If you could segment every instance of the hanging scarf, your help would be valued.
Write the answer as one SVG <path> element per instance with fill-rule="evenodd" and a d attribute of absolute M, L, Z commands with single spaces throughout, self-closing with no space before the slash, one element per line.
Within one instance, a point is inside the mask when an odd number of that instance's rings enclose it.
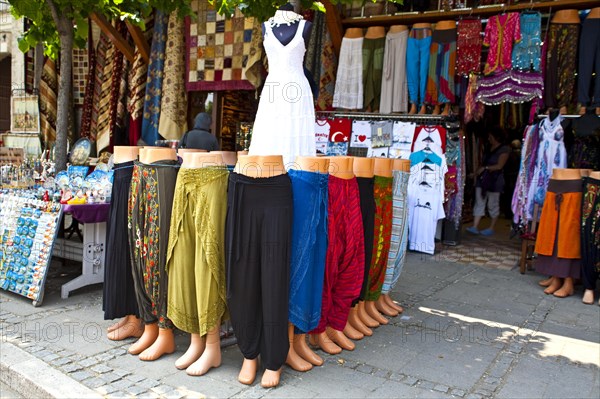
<path fill-rule="evenodd" d="M 89 137 L 91 141 L 96 141 L 98 129 L 100 110 L 100 102 L 102 95 L 102 89 L 104 82 L 104 66 L 108 59 L 107 56 L 107 52 L 111 46 L 112 46 L 108 37 L 102 32 L 101 32 L 96 51 L 95 76 L 94 88 L 93 90 L 92 109 L 90 122 Z"/>
<path fill-rule="evenodd" d="M 42 138 L 47 149 L 56 139 L 57 104 L 58 80 L 59 78 L 56 69 L 56 64 L 52 59 L 48 58 L 45 62 L 43 68 L 39 91 L 40 95 L 40 123 Z"/>
<path fill-rule="evenodd" d="M 92 31 L 90 30 L 88 41 L 88 73 L 86 81 L 85 93 L 83 102 L 80 135 L 82 137 L 90 137 L 90 133 L 93 108 L 93 104 L 95 87 L 96 59 L 96 52 L 93 45 Z"/>
<path fill-rule="evenodd" d="M 323 48 L 320 59 L 321 63 L 319 83 L 319 94 L 316 103 L 316 110 L 332 110 L 333 97 L 335 86 L 335 79 L 337 67 L 337 59 L 331 38 L 331 37 L 324 23 Z"/>

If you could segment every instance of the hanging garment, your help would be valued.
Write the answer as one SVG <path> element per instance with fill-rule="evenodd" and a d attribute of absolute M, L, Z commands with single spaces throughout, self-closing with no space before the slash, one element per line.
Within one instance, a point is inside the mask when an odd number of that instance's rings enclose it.
<path fill-rule="evenodd" d="M 263 366 L 270 370 L 278 370 L 284 363 L 289 352 L 288 329 L 288 308 L 293 205 L 292 187 L 289 175 L 282 175 L 266 178 L 253 178 L 231 172 L 229 177 L 225 239 L 226 247 L 227 291 L 227 300 L 232 324 L 239 348 L 245 358 L 254 359 L 260 354 Z"/>
<path fill-rule="evenodd" d="M 92 31 L 89 32 L 87 49 L 88 65 L 88 69 L 87 76 L 85 80 L 85 91 L 83 100 L 81 120 L 80 137 L 90 137 L 90 131 L 93 106 L 93 100 L 95 83 L 96 63 L 96 52 L 93 45 Z"/>
<path fill-rule="evenodd" d="M 177 161 L 160 161 L 149 164 L 145 164 L 135 161 L 133 170 L 128 207 L 129 242 L 131 254 L 134 285 L 140 317 L 147 324 L 158 322 L 159 328 L 173 328 L 173 323 L 167 318 L 167 304 L 168 280 L 166 272 L 166 261 L 172 210 L 176 180 L 179 167 Z"/>
<path fill-rule="evenodd" d="M 364 241 L 364 251 L 365 257 L 364 270 L 360 294 L 352 303 L 352 307 L 360 300 L 364 300 L 368 285 L 368 279 L 372 256 L 374 237 L 375 215 L 374 181 L 374 177 L 357 177 L 356 179 L 358 184 L 363 231 Z"/>
<path fill-rule="evenodd" d="M 410 173 L 397 170 L 393 170 L 392 226 L 389 254 L 386 267 L 385 276 L 381 291 L 381 294 L 387 294 L 395 288 L 405 263 L 408 238 L 408 181 Z"/>
<path fill-rule="evenodd" d="M 469 77 L 469 81 L 467 91 L 465 95 L 465 100 L 464 123 L 466 124 L 472 120 L 476 122 L 480 121 L 482 119 L 485 109 L 485 105 L 475 100 L 478 88 L 478 82 L 479 80 L 477 74 L 471 74 Z"/>
<path fill-rule="evenodd" d="M 139 316 L 132 272 L 131 251 L 128 238 L 128 201 L 133 171 L 133 162 L 114 164 L 114 172 L 110 208 L 106 226 L 106 248 L 103 293 L 103 308 L 105 320 L 119 318 L 131 315 Z"/>
<path fill-rule="evenodd" d="M 600 135 L 592 136 L 578 136 L 576 135 L 570 151 L 568 155 L 570 168 L 600 170 Z"/>
<path fill-rule="evenodd" d="M 118 90 L 122 69 L 123 54 L 111 43 L 106 50 L 101 89 L 98 110 L 98 118 L 96 134 L 96 145 L 98 154 L 102 150 L 110 146 L 112 133 L 114 125 L 114 119 L 113 115 L 116 114 L 116 99 L 115 95 L 118 96 Z"/>
<path fill-rule="evenodd" d="M 333 100 L 333 107 L 349 109 L 362 109 L 364 97 L 363 78 L 363 57 L 362 53 L 363 41 L 363 37 L 355 38 L 347 38 L 343 37 L 341 45 Z"/>
<path fill-rule="evenodd" d="M 514 223 L 519 223 L 528 220 L 528 200 L 530 180 L 533 175 L 533 171 L 535 168 L 537 153 L 537 148 L 539 145 L 539 125 L 536 124 L 526 127 L 524 135 L 523 145 L 521 151 L 521 158 L 518 176 L 512 198 L 511 207 L 514 216 L 513 219 Z"/>
<path fill-rule="evenodd" d="M 587 107 L 600 107 L 600 39 L 600 18 L 588 18 L 583 23 L 579 44 L 578 95 L 578 102 Z M 589 95 L 593 92 L 593 96 Z M 595 74 L 595 79 L 592 75 Z"/>
<path fill-rule="evenodd" d="M 336 78 L 335 74 L 337 63 L 338 62 L 329 31 L 324 26 L 324 39 L 323 50 L 321 54 L 321 72 L 319 80 L 319 95 L 316 104 L 316 108 L 320 110 L 330 110 L 333 106 L 334 95 L 336 84 Z"/>
<path fill-rule="evenodd" d="M 362 48 L 362 52 L 363 60 L 362 64 L 363 72 L 363 83 L 364 93 L 363 108 L 368 108 L 372 111 L 379 110 L 381 94 L 381 87 L 383 68 L 384 50 L 386 38 L 382 38 L 372 39 L 364 38 Z"/>
<path fill-rule="evenodd" d="M 427 80 L 426 95 L 425 102 L 432 105 L 446 104 L 448 103 L 452 104 L 456 102 L 455 93 L 455 75 L 457 29 L 447 29 L 445 30 L 434 30 L 432 37 L 432 42 L 430 50 L 429 68 Z"/>
<path fill-rule="evenodd" d="M 203 336 L 229 318 L 226 301 L 225 254 L 224 236 L 227 201 L 228 172 L 226 167 L 205 167 L 196 169 L 181 168 L 177 177 L 166 260 L 166 271 L 168 275 L 168 317 L 176 327 L 186 332 Z"/>
<path fill-rule="evenodd" d="M 96 50 L 96 62 L 94 78 L 94 90 L 92 96 L 92 107 L 90 120 L 89 135 L 90 140 L 94 142 L 96 141 L 98 130 L 100 114 L 104 112 L 104 109 L 100 109 L 100 101 L 103 96 L 103 86 L 105 86 L 105 82 L 110 80 L 110 76 L 104 76 L 104 70 L 105 64 L 108 63 L 107 53 L 112 45 L 107 35 L 101 32 L 99 38 Z"/>
<path fill-rule="evenodd" d="M 520 22 L 519 13 L 507 13 L 490 17 L 486 26 L 483 44 L 489 47 L 488 57 L 485 65 L 484 72 L 485 76 L 497 71 L 511 70 L 512 66 L 512 55 L 513 43 L 521 41 Z"/>
<path fill-rule="evenodd" d="M 457 22 L 457 42 L 456 65 L 456 74 L 466 76 L 473 72 L 480 73 L 481 63 L 482 41 L 481 36 L 482 24 L 480 19 L 464 19 Z"/>
<path fill-rule="evenodd" d="M 56 67 L 55 63 L 51 58 L 47 58 L 44 63 L 40 85 L 40 129 L 44 143 L 47 148 L 51 147 L 52 143 L 56 141 L 57 106 L 58 81 L 59 77 L 56 71 Z"/>
<path fill-rule="evenodd" d="M 522 40 L 514 44 L 512 55 L 512 64 L 513 68 L 529 71 L 540 71 L 541 57 L 541 48 L 542 44 L 541 37 L 541 14 L 538 12 L 526 12 L 520 14 L 520 29 Z"/>
<path fill-rule="evenodd" d="M 416 124 L 411 122 L 405 122 L 395 121 L 393 127 L 393 141 L 392 146 L 390 149 L 390 157 L 402 159 L 408 159 L 411 153 L 411 147 L 416 126 Z"/>
<path fill-rule="evenodd" d="M 144 104 L 145 91 L 147 78 L 147 65 L 138 48 L 136 48 L 133 65 L 128 75 L 129 83 L 128 81 L 129 91 L 127 109 L 129 116 L 129 145 L 133 146 L 137 145 L 138 141 L 141 137 L 142 119 Z"/>
<path fill-rule="evenodd" d="M 429 28 L 420 28 L 418 29 L 411 29 L 407 44 L 406 64 L 407 74 L 407 79 L 409 98 L 409 102 L 418 106 L 422 105 L 425 101 L 427 82 L 427 78 L 429 70 L 430 56 L 430 49 L 432 41 L 432 30 Z"/>
<path fill-rule="evenodd" d="M 437 125 L 429 126 L 423 125 L 417 127 L 414 132 L 414 136 L 412 140 L 412 152 L 419 152 L 427 147 L 431 147 L 430 151 L 434 152 L 440 157 L 444 154 L 446 146 L 446 139 L 447 131 L 443 126 Z"/>
<path fill-rule="evenodd" d="M 314 124 L 315 120 L 313 98 L 310 86 L 304 74 L 303 65 L 303 59 L 305 51 L 305 45 L 302 33 L 304 29 L 305 21 L 301 20 L 298 24 L 295 35 L 287 45 L 283 45 L 277 38 L 273 32 L 270 23 L 265 23 L 264 45 L 269 62 L 269 73 L 262 92 L 256 117 L 253 127 L 252 139 L 249 150 L 249 155 L 282 155 L 286 166 L 293 162 L 297 156 L 315 156 L 316 152 L 314 132 Z"/>
<path fill-rule="evenodd" d="M 597 281 L 600 274 L 600 180 L 595 179 L 588 177 L 583 177 L 583 195 L 581 229 L 581 275 L 583 283 L 585 289 L 595 290 Z"/>
<path fill-rule="evenodd" d="M 345 327 L 352 302 L 359 296 L 363 280 L 364 261 L 365 257 L 363 241 L 363 228 L 360 207 L 360 202 L 358 186 L 356 178 L 344 179 L 329 175 L 328 192 L 328 244 L 326 258 L 325 276 L 322 295 L 321 319 L 311 334 L 319 334 L 325 331 L 327 326 L 341 332 Z"/>
<path fill-rule="evenodd" d="M 579 24 L 561 24 L 551 23 L 548 32 L 548 43 L 545 77 L 545 94 L 544 99 L 547 107 L 557 108 L 570 105 L 574 99 L 574 94 L 576 75 L 577 50 L 579 41 Z"/>
<path fill-rule="evenodd" d="M 381 85 L 381 97 L 380 112 L 385 114 L 388 113 L 407 112 L 408 108 L 407 97 L 406 56 L 408 36 L 409 32 L 406 30 L 401 32 L 391 33 L 387 33 L 385 41 L 385 48 L 383 66 L 383 75 Z"/>
<path fill-rule="evenodd" d="M 582 180 L 560 180 L 550 179 L 538 228 L 535 249 L 537 256 L 535 264 L 536 271 L 542 274 L 563 278 L 569 277 L 580 278 L 581 240 L 580 242 L 582 195 Z"/>
<path fill-rule="evenodd" d="M 535 72 L 526 72 L 513 70 L 507 71 L 499 71 L 492 75 L 479 78 L 477 85 L 477 91 L 475 97 L 475 102 L 487 105 L 498 105 L 508 102 L 512 104 L 523 103 L 542 98 L 544 91 L 544 82 L 541 73 Z"/>
<path fill-rule="evenodd" d="M 421 252 L 433 255 L 435 250 L 435 238 L 437 226 L 437 222 L 445 217 L 444 209 L 442 204 L 443 200 L 443 195 L 438 187 L 430 187 L 430 185 L 425 185 L 409 183 L 408 196 L 408 203 L 409 213 L 408 222 L 409 234 L 408 241 L 410 250 Z"/>
<path fill-rule="evenodd" d="M 299 332 L 306 333 L 317 327 L 321 316 L 321 302 L 324 278 L 327 243 L 327 227 L 328 175 L 298 170 L 290 169 L 289 174 L 292 183 L 293 201 L 292 247 L 291 252 L 289 306 L 289 320 Z"/>

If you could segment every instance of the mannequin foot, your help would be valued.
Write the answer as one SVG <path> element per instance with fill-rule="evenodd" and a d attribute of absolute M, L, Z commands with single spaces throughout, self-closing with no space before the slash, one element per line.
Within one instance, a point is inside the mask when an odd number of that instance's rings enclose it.
<path fill-rule="evenodd" d="M 550 286 L 554 278 L 550 277 L 549 278 L 539 281 L 538 284 L 543 287 L 546 287 Z"/>
<path fill-rule="evenodd" d="M 422 105 L 419 111 L 419 114 L 426 114 L 427 112 L 427 110 L 426 105 Z"/>
<path fill-rule="evenodd" d="M 389 307 L 382 294 L 375 303 L 376 309 L 380 312 L 390 317 L 394 317 L 398 315 L 398 312 L 394 309 L 393 309 Z"/>
<path fill-rule="evenodd" d="M 107 334 L 107 339 L 116 341 L 123 340 L 130 337 L 134 337 L 138 338 L 142 336 L 144 332 L 144 326 L 141 320 L 134 317 L 130 317 L 128 322 L 122 325 L 116 329 Z"/>
<path fill-rule="evenodd" d="M 370 316 L 366 310 L 365 306 L 365 302 L 359 302 L 358 307 L 358 316 L 360 320 L 366 326 L 370 328 L 374 328 L 379 326 L 380 324 L 379 322 Z"/>
<path fill-rule="evenodd" d="M 355 305 L 350 311 L 348 319 L 348 323 L 356 330 L 361 333 L 365 336 L 372 336 L 373 333 L 372 330 L 363 323 L 358 314 L 358 305 Z"/>
<path fill-rule="evenodd" d="M 305 334 L 295 334 L 293 345 L 294 349 L 299 356 L 310 363 L 315 366 L 320 366 L 324 363 L 323 359 L 310 349 L 306 342 L 306 338 Z"/>
<path fill-rule="evenodd" d="M 383 316 L 380 314 L 375 305 L 375 301 L 365 301 L 365 309 L 368 315 L 379 323 L 384 325 L 388 324 L 388 320 Z"/>
<path fill-rule="evenodd" d="M 342 349 L 329 338 L 326 332 L 315 334 L 311 334 L 309 338 L 311 344 L 317 346 L 325 352 L 329 354 L 337 354 L 341 353 Z"/>
<path fill-rule="evenodd" d="M 413 105 L 412 103 L 409 111 L 409 114 L 416 114 L 417 112 L 417 105 L 413 103 Z"/>
<path fill-rule="evenodd" d="M 382 295 L 388 306 L 395 310 L 399 313 L 401 313 L 404 311 L 403 307 L 395 303 L 394 301 L 389 294 L 384 294 L 386 295 Z"/>
<path fill-rule="evenodd" d="M 544 293 L 548 295 L 552 294 L 556 291 L 561 288 L 562 284 L 562 279 L 553 276 L 552 278 L 551 276 L 551 282 L 549 286 L 544 290 Z"/>
<path fill-rule="evenodd" d="M 133 355 L 137 355 L 139 354 L 151 346 L 156 340 L 158 336 L 158 326 L 156 322 L 151 324 L 146 324 L 144 327 L 144 331 L 139 340 L 137 341 L 129 347 L 128 352 Z"/>
<path fill-rule="evenodd" d="M 440 111 L 440 107 L 439 105 L 435 105 L 433 110 L 432 115 L 439 115 L 441 110 Z"/>
<path fill-rule="evenodd" d="M 220 342 L 218 343 L 213 343 L 207 344 L 204 351 L 198 360 L 191 364 L 186 370 L 186 374 L 193 376 L 200 376 L 205 374 L 212 368 L 218 368 L 221 364 L 221 353 Z"/>
<path fill-rule="evenodd" d="M 343 334 L 350 339 L 355 340 L 359 340 L 363 338 L 364 338 L 364 334 L 353 328 L 351 324 L 348 321 L 343 331 Z"/>
<path fill-rule="evenodd" d="M 553 293 L 554 296 L 561 298 L 565 298 L 574 294 L 574 288 L 573 279 L 571 278 L 564 278 L 564 283 L 561 288 Z"/>
<path fill-rule="evenodd" d="M 336 344 L 343 349 L 351 351 L 355 349 L 355 344 L 350 340 L 342 332 L 329 327 L 327 327 L 327 336 Z"/>
<path fill-rule="evenodd" d="M 191 341 L 190 345 L 186 351 L 175 363 L 175 367 L 181 370 L 186 369 L 200 358 L 205 350 L 205 339 L 198 334 L 191 334 Z"/>
<path fill-rule="evenodd" d="M 242 367 L 238 376 L 238 381 L 243 384 L 248 385 L 252 384 L 255 379 L 258 367 L 258 359 L 246 359 L 245 357 L 243 362 Z"/>
<path fill-rule="evenodd" d="M 129 315 L 124 317 L 120 320 L 107 328 L 107 332 L 109 333 L 123 326 L 128 322 L 129 316 Z"/>
<path fill-rule="evenodd" d="M 590 305 L 594 303 L 594 291 L 589 289 L 586 289 L 583 296 L 582 301 L 585 305 L 586 304 Z"/>
<path fill-rule="evenodd" d="M 295 339 L 295 335 L 294 332 L 295 328 L 292 323 L 288 323 L 288 331 L 289 347 L 288 354 L 286 359 L 286 363 L 294 370 L 304 372 L 312 369 L 312 364 L 303 358 L 298 354 L 296 352 L 293 344 Z"/>
<path fill-rule="evenodd" d="M 174 339 L 173 330 L 168 328 L 159 328 L 158 338 L 156 340 L 152 345 L 141 353 L 139 355 L 140 360 L 147 361 L 151 361 L 156 360 L 165 354 L 172 354 L 175 350 L 175 344 Z"/>
<path fill-rule="evenodd" d="M 282 369 L 280 368 L 280 369 L 275 371 L 267 369 L 265 369 L 265 371 L 262 377 L 261 382 L 261 386 L 265 388 L 270 388 L 274 387 L 278 385 L 280 381 L 280 377 Z"/>
<path fill-rule="evenodd" d="M 446 116 L 450 114 L 450 104 L 446 104 L 444 108 L 444 109 L 441 114 Z"/>

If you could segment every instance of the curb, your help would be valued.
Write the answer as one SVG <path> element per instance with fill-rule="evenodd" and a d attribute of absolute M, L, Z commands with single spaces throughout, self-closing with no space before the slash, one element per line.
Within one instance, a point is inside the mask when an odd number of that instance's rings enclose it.
<path fill-rule="evenodd" d="M 14 390 L 25 397 L 34 398 L 89 398 L 91 399 L 102 398 L 102 396 L 73 379 L 67 376 L 30 354 L 10 343 L 2 341 L 0 353 L 0 380 Z"/>

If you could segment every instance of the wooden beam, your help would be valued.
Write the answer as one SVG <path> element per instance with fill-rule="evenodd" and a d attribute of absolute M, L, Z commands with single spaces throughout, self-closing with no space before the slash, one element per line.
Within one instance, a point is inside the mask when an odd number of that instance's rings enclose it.
<path fill-rule="evenodd" d="M 338 9 L 332 4 L 330 0 L 323 0 L 323 4 L 325 8 L 326 12 L 326 20 L 328 31 L 329 31 L 336 56 L 339 56 L 340 49 L 343 36 L 344 33 L 342 23 Z"/>
<path fill-rule="evenodd" d="M 129 44 L 113 26 L 107 21 L 105 17 L 94 12 L 90 14 L 90 17 L 100 28 L 109 38 L 119 51 L 121 51 L 124 55 L 130 62 L 134 62 L 134 50 Z"/>
<path fill-rule="evenodd" d="M 133 24 L 129 21 L 125 21 L 127 28 L 133 39 L 135 44 L 139 50 L 140 54 L 146 63 L 150 62 L 149 61 L 150 47 L 142 30 L 137 26 Z"/>
<path fill-rule="evenodd" d="M 481 6 L 476 8 L 456 9 L 449 11 L 443 11 L 399 13 L 392 15 L 383 15 L 368 17 L 363 17 L 347 18 L 341 21 L 345 28 L 352 27 L 387 26 L 398 24 L 411 24 L 419 22 L 436 22 L 441 20 L 456 19 L 462 16 L 487 16 L 496 15 L 503 12 L 517 12 L 531 9 L 536 10 L 550 10 L 554 11 L 564 9 L 587 9 L 599 6 L 600 2 L 597 0 L 553 0 L 555 1 L 535 2 L 522 2 L 508 6 L 502 4 L 489 6 Z"/>

